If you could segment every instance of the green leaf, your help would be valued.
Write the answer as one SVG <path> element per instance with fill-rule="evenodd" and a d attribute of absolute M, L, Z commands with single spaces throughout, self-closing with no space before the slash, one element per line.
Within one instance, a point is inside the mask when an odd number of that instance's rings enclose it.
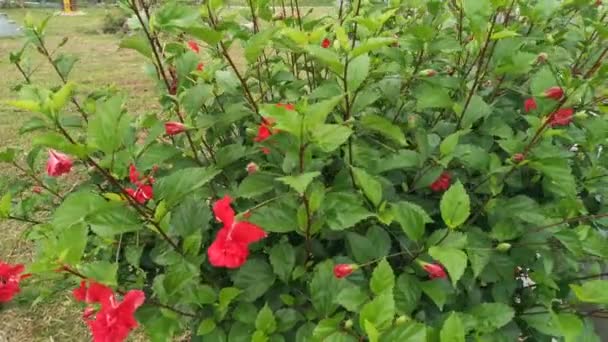
<path fill-rule="evenodd" d="M 173 340 L 173 334 L 176 332 L 180 325 L 178 317 L 175 313 L 167 312 L 168 310 L 149 305 L 145 305 L 136 310 L 136 315 L 137 321 L 142 323 L 149 341 L 154 342 L 167 342 Z"/>
<path fill-rule="evenodd" d="M 72 265 L 79 263 L 81 260 L 86 248 L 88 240 L 88 227 L 82 223 L 77 223 L 67 228 L 65 227 L 56 227 L 57 235 L 57 240 L 52 252 L 59 255 L 59 261 Z"/>
<path fill-rule="evenodd" d="M 582 321 L 574 314 L 567 313 L 563 313 L 557 314 L 553 313 L 552 316 L 555 322 L 563 337 L 565 342 L 574 342 L 581 341 L 581 336 L 584 330 L 584 325 Z"/>
<path fill-rule="evenodd" d="M 446 89 L 442 87 L 432 85 L 428 84 L 423 84 L 416 88 L 414 92 L 414 96 L 417 100 L 417 104 L 416 106 L 417 110 L 422 110 L 430 108 L 452 108 L 453 103 Z"/>
<path fill-rule="evenodd" d="M 320 175 L 321 172 L 315 171 L 313 172 L 304 173 L 296 176 L 287 176 L 278 178 L 276 179 L 280 181 L 293 188 L 297 192 L 301 195 L 305 192 L 308 186 L 312 181 L 312 180 Z"/>
<path fill-rule="evenodd" d="M 238 88 L 241 84 L 237 76 L 232 71 L 226 70 L 217 70 L 215 74 L 216 82 L 217 80 L 217 85 L 227 93 L 231 94 L 235 94 L 239 92 Z"/>
<path fill-rule="evenodd" d="M 440 310 L 442 310 L 445 303 L 447 299 L 447 293 L 446 288 L 449 288 L 449 283 L 446 282 L 440 279 L 435 279 L 420 283 L 421 288 L 424 293 L 435 303 Z"/>
<path fill-rule="evenodd" d="M 337 308 L 335 301 L 335 299 L 344 287 L 347 284 L 342 280 L 336 278 L 333 273 L 333 264 L 331 260 L 326 260 L 316 266 L 310 284 L 310 294 L 313 306 L 320 316 L 321 317 L 328 317 L 332 315 Z"/>
<path fill-rule="evenodd" d="M 93 262 L 80 265 L 78 267 L 79 272 L 84 275 L 88 279 L 92 279 L 100 283 L 111 286 L 117 286 L 117 278 L 118 264 L 105 261 L 97 261 Z"/>
<path fill-rule="evenodd" d="M 485 303 L 477 305 L 468 312 L 476 318 L 477 322 L 475 330 L 482 333 L 490 333 L 508 324 L 514 318 L 514 312 L 513 308 L 503 303 Z"/>
<path fill-rule="evenodd" d="M 84 223 L 86 216 L 106 206 L 107 202 L 101 197 L 91 192 L 83 191 L 79 192 L 71 193 L 54 212 L 52 223 L 55 227 L 68 227 L 79 222 Z"/>
<path fill-rule="evenodd" d="M 534 96 L 539 96 L 543 94 L 548 88 L 559 85 L 549 67 L 542 67 L 539 72 L 538 72 L 531 77 L 530 86 L 531 94 Z"/>
<path fill-rule="evenodd" d="M 63 78 L 67 79 L 69 75 L 72 70 L 74 65 L 78 60 L 79 58 L 73 55 L 67 54 L 63 54 L 62 52 L 54 61 L 54 63 L 57 68 L 58 72 L 63 76 Z"/>
<path fill-rule="evenodd" d="M 216 327 L 216 323 L 213 318 L 207 318 L 201 322 L 197 330 L 197 335 L 200 336 L 206 335 L 214 331 Z"/>
<path fill-rule="evenodd" d="M 508 38 L 516 37 L 520 35 L 519 33 L 510 30 L 504 29 L 504 30 L 494 33 L 491 35 L 491 39 L 494 40 L 498 40 Z"/>
<path fill-rule="evenodd" d="M 275 315 L 277 319 L 277 324 L 278 328 L 277 330 L 281 332 L 292 331 L 294 327 L 298 322 L 302 320 L 302 315 L 297 310 L 290 308 L 282 309 L 277 310 Z"/>
<path fill-rule="evenodd" d="M 254 198 L 258 196 L 262 195 L 274 189 L 275 187 L 274 181 L 274 177 L 270 175 L 261 172 L 257 172 L 247 176 L 241 183 L 238 188 L 237 193 L 239 197 L 248 198 Z"/>
<path fill-rule="evenodd" d="M 272 248 L 269 253 L 269 258 L 275 274 L 284 282 L 287 283 L 290 279 L 292 271 L 295 265 L 296 258 L 295 253 L 293 246 L 286 242 L 282 242 L 279 244 L 275 244 Z"/>
<path fill-rule="evenodd" d="M 136 35 L 132 35 L 122 39 L 119 45 L 119 48 L 123 48 L 130 49 L 134 50 L 138 52 L 142 55 L 150 59 L 153 58 L 152 54 L 152 50 L 148 41 L 141 33 Z"/>
<path fill-rule="evenodd" d="M 344 230 L 349 228 L 372 215 L 363 205 L 359 197 L 354 194 L 350 193 L 333 192 L 326 195 L 324 202 L 324 206 L 326 222 L 330 229 L 335 230 Z"/>
<path fill-rule="evenodd" d="M 277 325 L 275 317 L 272 311 L 267 304 L 259 311 L 256 319 L 255 324 L 256 329 L 270 335 L 276 331 Z"/>
<path fill-rule="evenodd" d="M 350 93 L 354 94 L 365 80 L 369 74 L 370 64 L 370 59 L 367 54 L 363 54 L 349 61 L 347 72 L 347 88 Z"/>
<path fill-rule="evenodd" d="M 1 197 L 3 198 L 0 198 L 0 218 L 8 218 L 10 214 L 11 210 L 12 202 L 12 197 L 10 193 L 6 193 L 6 194 Z"/>
<path fill-rule="evenodd" d="M 316 45 L 311 45 L 306 47 L 307 52 L 313 57 L 329 68 L 330 70 L 339 75 L 342 75 L 344 72 L 344 66 L 341 61 L 337 53 L 330 49 L 326 49 Z"/>
<path fill-rule="evenodd" d="M 420 163 L 420 156 L 417 152 L 410 150 L 400 150 L 384 158 L 381 158 L 372 163 L 370 170 L 372 173 L 377 174 L 393 170 L 412 168 L 418 167 Z"/>
<path fill-rule="evenodd" d="M 382 37 L 372 37 L 363 42 L 359 44 L 351 51 L 350 56 L 352 58 L 354 58 L 368 52 L 372 51 L 376 51 L 382 47 L 390 45 L 396 42 L 396 38 Z"/>
<path fill-rule="evenodd" d="M 392 211 L 396 221 L 398 222 L 403 230 L 409 238 L 415 241 L 419 241 L 424 236 L 425 230 L 425 224 L 431 219 L 422 208 L 414 204 L 407 202 L 400 202 L 391 205 Z"/>
<path fill-rule="evenodd" d="M 249 63 L 254 63 L 260 56 L 264 50 L 272 41 L 273 36 L 277 30 L 275 27 L 271 27 L 268 29 L 266 29 L 259 32 L 250 37 L 245 48 L 244 53 L 245 57 Z"/>
<path fill-rule="evenodd" d="M 201 40 L 212 46 L 216 45 L 222 38 L 222 33 L 207 27 L 195 25 L 190 25 L 192 26 L 184 27 L 184 31 Z"/>
<path fill-rule="evenodd" d="M 382 259 L 378 264 L 374 270 L 370 282 L 370 288 L 374 294 L 379 295 L 387 291 L 392 292 L 395 285 L 395 276 L 392 269 L 390 265 L 386 260 L 387 259 Z"/>
<path fill-rule="evenodd" d="M 465 329 L 463 324 L 460 318 L 458 313 L 452 312 L 448 318 L 445 321 L 441 330 L 440 335 L 440 342 L 465 342 Z"/>
<path fill-rule="evenodd" d="M 576 296 L 580 301 L 588 303 L 608 304 L 608 280 L 592 280 L 584 283 L 580 285 L 571 284 L 570 287 L 573 291 Z"/>
<path fill-rule="evenodd" d="M 432 340 L 430 335 L 427 341 L 427 327 L 423 324 L 415 322 L 408 322 L 408 324 L 397 325 L 388 331 L 383 333 L 381 341 L 389 342 L 392 341 L 422 342 L 432 341 L 436 341 L 436 339 Z"/>
<path fill-rule="evenodd" d="M 102 206 L 98 207 L 98 209 L 87 215 L 85 220 L 90 226 L 93 232 L 100 236 L 109 238 L 122 233 L 138 231 L 143 227 L 143 225 L 138 216 L 121 202 L 108 202 Z"/>
<path fill-rule="evenodd" d="M 108 154 L 110 154 L 117 150 L 124 144 L 130 129 L 130 118 L 123 109 L 123 97 L 115 96 L 105 101 L 98 101 L 95 115 L 89 120 L 88 129 L 88 145 L 99 149 Z"/>
<path fill-rule="evenodd" d="M 155 193 L 155 201 L 165 200 L 168 208 L 171 208 L 180 202 L 187 195 L 196 191 L 205 185 L 221 172 L 213 167 L 193 167 L 179 170 L 174 172 L 168 176 L 158 179 L 154 187 Z"/>
<path fill-rule="evenodd" d="M 371 114 L 367 114 L 361 118 L 361 124 L 364 128 L 375 132 L 380 134 L 402 146 L 407 146 L 407 142 L 404 134 L 399 127 L 395 125 L 389 120 L 383 117 L 376 115 Z"/>
<path fill-rule="evenodd" d="M 467 134 L 470 130 L 464 130 L 462 131 L 458 131 L 449 135 L 441 142 L 440 147 L 441 156 L 443 157 L 447 155 L 452 154 L 456 148 L 458 144 L 459 138 L 463 135 Z"/>
<path fill-rule="evenodd" d="M 364 170 L 359 168 L 351 167 L 357 184 L 363 191 L 365 195 L 370 201 L 374 206 L 378 207 L 382 200 L 382 184 L 373 176 L 369 174 Z"/>
<path fill-rule="evenodd" d="M 52 111 L 56 113 L 64 108 L 68 102 L 74 90 L 75 86 L 72 82 L 68 82 L 61 88 L 51 96 L 49 107 Z"/>
<path fill-rule="evenodd" d="M 378 342 L 380 334 L 374 325 L 374 324 L 367 320 L 365 320 L 364 323 L 364 328 L 368 338 L 369 342 Z"/>
<path fill-rule="evenodd" d="M 4 151 L 0 152 L 0 162 L 8 163 L 12 163 L 15 159 L 16 153 L 18 151 L 12 148 L 6 148 Z"/>
<path fill-rule="evenodd" d="M 251 302 L 262 296 L 274 283 L 276 278 L 270 265 L 265 261 L 261 259 L 251 259 L 235 273 L 231 277 L 235 286 L 244 290 L 242 296 L 243 300 Z"/>
<path fill-rule="evenodd" d="M 420 282 L 415 276 L 406 273 L 402 273 L 397 279 L 394 290 L 394 294 L 395 302 L 398 313 L 408 315 L 412 313 L 415 310 L 419 303 L 422 293 Z"/>
<path fill-rule="evenodd" d="M 310 105 L 307 109 L 304 116 L 304 122 L 308 131 L 312 134 L 317 127 L 324 124 L 327 118 L 327 117 L 342 100 L 345 95 L 339 95 L 330 98 L 326 100 Z"/>
<path fill-rule="evenodd" d="M 366 320 L 369 321 L 380 331 L 388 329 L 391 325 L 395 315 L 395 305 L 393 295 L 390 291 L 386 291 L 363 306 L 360 312 L 359 319 L 361 325 L 363 326 Z"/>
<path fill-rule="evenodd" d="M 353 131 L 349 128 L 341 125 L 333 124 L 322 124 L 324 125 L 317 126 L 313 132 L 311 132 L 312 140 L 319 148 L 325 152 L 332 152 L 346 142 L 351 135 Z"/>
<path fill-rule="evenodd" d="M 350 286 L 341 290 L 337 296 L 335 302 L 352 312 L 357 312 L 363 304 L 369 300 L 368 295 L 360 287 L 356 286 Z"/>
<path fill-rule="evenodd" d="M 440 209 L 442 218 L 448 227 L 454 229 L 465 223 L 470 214 L 470 200 L 468 195 L 461 182 L 459 181 L 453 185 L 443 194 L 440 204 Z"/>
<path fill-rule="evenodd" d="M 241 294 L 243 293 L 243 290 L 233 287 L 225 287 L 227 288 L 222 288 L 219 293 L 219 307 L 222 309 L 227 309 L 230 304 L 235 299 Z"/>
<path fill-rule="evenodd" d="M 492 109 L 483 99 L 483 98 L 475 94 L 471 99 L 466 111 L 463 115 L 462 123 L 462 127 L 469 128 L 479 120 L 479 119 L 487 117 L 492 111 Z"/>
<path fill-rule="evenodd" d="M 445 266 L 450 276 L 453 286 L 456 286 L 457 281 L 462 277 L 467 266 L 467 255 L 463 251 L 453 248 L 436 246 L 432 246 L 428 251 L 431 256 Z"/>

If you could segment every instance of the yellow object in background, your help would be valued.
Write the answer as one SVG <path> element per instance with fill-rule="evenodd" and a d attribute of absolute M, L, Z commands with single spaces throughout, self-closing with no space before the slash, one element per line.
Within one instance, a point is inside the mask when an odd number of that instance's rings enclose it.
<path fill-rule="evenodd" d="M 64 0 L 63 2 L 64 12 L 68 12 L 66 13 L 72 12 L 71 1 L 72 0 Z"/>

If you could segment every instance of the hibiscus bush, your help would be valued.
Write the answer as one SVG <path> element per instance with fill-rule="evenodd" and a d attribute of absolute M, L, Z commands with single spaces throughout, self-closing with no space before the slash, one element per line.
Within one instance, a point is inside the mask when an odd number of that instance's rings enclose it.
<path fill-rule="evenodd" d="M 82 302 L 83 318 L 95 341 L 123 341 L 139 323 L 151 341 L 168 341 L 182 335 L 193 341 L 546 341 L 600 341 L 594 330 L 594 319 L 608 317 L 608 280 L 603 280 L 608 249 L 608 154 L 603 150 L 608 138 L 608 63 L 608 7 L 597 0 L 407 0 L 343 2 L 327 13 L 265 0 L 249 0 L 244 8 L 226 8 L 220 0 L 210 0 L 198 9 L 173 2 L 151 6 L 147 0 L 120 2 L 137 19 L 134 31 L 119 44 L 144 56 L 147 64 L 124 78 L 151 77 L 158 99 L 135 111 L 128 110 L 129 96 L 110 86 L 87 93 L 69 79 L 76 57 L 45 41 L 45 22 L 26 21 L 24 47 L 9 56 L 24 77 L 10 105 L 35 113 L 20 131 L 32 137 L 31 150 L 7 149 L 0 158 L 21 177 L 9 185 L 0 203 L 0 217 L 29 223 L 26 236 L 35 245 L 36 257 L 25 269 L 20 265 L 0 264 L 0 302 L 15 306 L 14 296 L 44 296 L 51 284 L 66 284 L 74 301 Z M 38 85 L 28 55 L 41 54 L 59 75 L 53 87 Z"/>

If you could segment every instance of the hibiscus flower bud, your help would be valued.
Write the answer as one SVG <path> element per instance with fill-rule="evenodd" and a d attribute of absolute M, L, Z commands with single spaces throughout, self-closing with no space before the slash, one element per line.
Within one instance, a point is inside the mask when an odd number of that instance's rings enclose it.
<path fill-rule="evenodd" d="M 188 42 L 188 46 L 193 52 L 198 53 L 200 52 L 200 49 L 198 45 L 195 41 L 191 40 L 189 41 Z"/>
<path fill-rule="evenodd" d="M 354 264 L 339 264 L 335 266 L 333 271 L 336 278 L 343 278 L 348 276 L 354 272 L 358 267 L 358 265 Z"/>
<path fill-rule="evenodd" d="M 565 126 L 569 125 L 571 123 L 574 112 L 575 111 L 571 108 L 564 108 L 560 109 L 554 113 L 549 117 L 551 127 Z"/>
<path fill-rule="evenodd" d="M 495 249 L 500 252 L 506 252 L 510 250 L 512 246 L 511 244 L 502 242 L 504 243 L 502 243 L 498 244 Z"/>
<path fill-rule="evenodd" d="M 165 125 L 165 133 L 170 136 L 176 135 L 185 131 L 185 127 L 186 128 L 184 124 L 179 122 L 166 122 Z"/>
<path fill-rule="evenodd" d="M 594 5 L 597 7 L 598 7 L 602 5 L 602 1 L 600 0 L 596 0 Z"/>
<path fill-rule="evenodd" d="M 544 52 L 542 52 L 538 54 L 537 58 L 537 62 L 542 64 L 548 60 L 548 54 Z"/>
<path fill-rule="evenodd" d="M 537 108 L 537 104 L 534 98 L 530 98 L 525 100 L 524 105 L 525 112 L 528 113 L 533 110 L 536 110 Z"/>
<path fill-rule="evenodd" d="M 516 163 L 519 163 L 525 160 L 525 155 L 521 153 L 517 153 L 512 156 L 512 160 Z"/>
<path fill-rule="evenodd" d="M 349 320 L 345 321 L 344 326 L 345 329 L 350 330 L 353 326 L 353 321 L 351 319 L 347 319 Z"/>
<path fill-rule="evenodd" d="M 444 269 L 440 264 L 436 263 L 430 264 L 432 263 L 421 262 L 423 268 L 427 273 L 431 279 L 440 278 L 445 278 L 448 276 L 447 275 Z"/>
<path fill-rule="evenodd" d="M 405 315 L 401 315 L 395 320 L 395 324 L 397 325 L 401 325 L 406 323 L 410 321 L 411 320 L 410 317 L 409 317 Z"/>
<path fill-rule="evenodd" d="M 544 96 L 555 100 L 561 100 L 564 95 L 564 91 L 561 87 L 557 86 L 555 86 L 548 89 L 544 92 Z"/>
<path fill-rule="evenodd" d="M 441 192 L 445 191 L 450 188 L 451 182 L 451 175 L 447 172 L 443 172 L 435 182 L 434 182 L 430 185 L 430 189 L 435 192 Z"/>
<path fill-rule="evenodd" d="M 204 67 L 204 63 L 201 62 L 197 64 L 197 71 L 203 71 Z"/>
<path fill-rule="evenodd" d="M 49 176 L 57 177 L 70 172 L 73 165 L 71 158 L 65 154 L 59 152 L 49 148 L 49 157 L 47 161 L 46 170 Z"/>
<path fill-rule="evenodd" d="M 321 47 L 326 48 L 326 49 L 330 47 L 331 43 L 331 42 L 328 38 L 324 38 L 321 44 Z"/>
<path fill-rule="evenodd" d="M 417 115 L 413 114 L 409 116 L 408 116 L 407 120 L 408 126 L 408 128 L 413 129 L 417 128 L 418 123 L 418 119 Z"/>
<path fill-rule="evenodd" d="M 433 76 L 437 75 L 437 71 L 433 69 L 427 69 L 420 71 L 419 74 L 421 76 L 429 77 L 433 77 Z"/>
<path fill-rule="evenodd" d="M 251 162 L 247 164 L 246 169 L 249 174 L 252 174 L 258 171 L 258 169 L 259 169 L 257 164 L 253 162 Z"/>
<path fill-rule="evenodd" d="M 33 186 L 32 188 L 32 192 L 38 194 L 40 194 L 42 192 L 42 188 L 39 186 Z"/>

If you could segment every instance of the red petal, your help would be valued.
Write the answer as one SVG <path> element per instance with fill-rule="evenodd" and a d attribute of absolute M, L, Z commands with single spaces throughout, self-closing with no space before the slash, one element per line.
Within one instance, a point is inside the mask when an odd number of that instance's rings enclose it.
<path fill-rule="evenodd" d="M 246 245 L 236 242 L 227 240 L 228 230 L 226 229 L 221 229 L 218 233 L 215 240 L 211 245 L 207 251 L 210 264 L 216 267 L 237 268 L 243 265 L 246 261 L 249 254 L 249 251 Z"/>
<path fill-rule="evenodd" d="M 256 242 L 266 237 L 267 233 L 259 227 L 252 223 L 248 222 L 236 222 L 230 233 L 230 238 L 234 241 L 248 245 L 254 242 Z"/>
<path fill-rule="evenodd" d="M 213 211 L 216 218 L 219 222 L 223 223 L 225 227 L 230 227 L 233 223 L 235 214 L 231 206 L 232 199 L 227 194 L 225 197 L 217 201 L 213 206 Z"/>
<path fill-rule="evenodd" d="M 129 167 L 129 176 L 131 183 L 135 183 L 139 181 L 140 177 L 140 175 L 136 168 L 132 163 Z"/>
<path fill-rule="evenodd" d="M 254 139 L 255 142 L 261 142 L 269 138 L 272 134 L 270 130 L 267 125 L 262 124 L 262 125 L 259 126 L 257 135 Z"/>

